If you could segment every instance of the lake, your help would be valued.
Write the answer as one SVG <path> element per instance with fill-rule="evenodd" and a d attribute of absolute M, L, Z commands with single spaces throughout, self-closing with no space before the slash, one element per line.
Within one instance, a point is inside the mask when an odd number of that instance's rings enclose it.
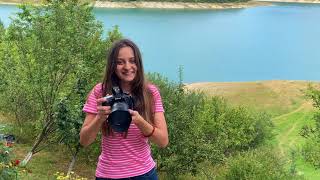
<path fill-rule="evenodd" d="M 178 68 L 182 65 L 184 70 L 183 81 L 187 83 L 215 81 L 215 82 L 232 81 L 286 80 L 320 80 L 320 4 L 309 4 L 275 3 L 274 5 L 240 9 L 216 10 L 174 10 L 152 9 L 113 9 L 95 8 L 94 12 L 98 20 L 103 22 L 106 31 L 116 25 L 118 25 L 123 35 L 135 41 L 141 49 L 143 56 L 146 71 L 160 73 L 174 81 L 178 81 Z M 0 5 L 0 14 L 1 20 L 7 27 L 10 23 L 9 16 L 18 11 L 17 7 L 10 5 Z"/>

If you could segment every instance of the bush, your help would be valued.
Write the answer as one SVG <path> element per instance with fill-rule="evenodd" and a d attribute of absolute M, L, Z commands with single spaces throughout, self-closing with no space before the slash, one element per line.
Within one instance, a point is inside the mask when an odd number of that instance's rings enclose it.
<path fill-rule="evenodd" d="M 311 139 L 308 139 L 304 146 L 302 148 L 302 154 L 305 160 L 310 163 L 316 168 L 319 169 L 320 167 L 320 142 L 316 140 L 318 139 L 313 138 L 309 138 Z"/>
<path fill-rule="evenodd" d="M 149 79 L 159 87 L 165 109 L 165 115 L 168 126 L 169 137 L 170 141 L 168 147 L 164 149 L 160 149 L 153 147 L 153 154 L 157 162 L 159 171 L 164 171 L 173 179 L 178 177 L 175 175 L 190 173 L 195 176 L 199 171 L 198 165 L 209 160 L 213 166 L 223 162 L 225 158 L 236 152 L 245 150 L 259 146 L 265 140 L 271 136 L 271 121 L 270 117 L 264 114 L 250 112 L 246 109 L 242 107 L 232 108 L 221 97 L 207 98 L 203 93 L 190 92 L 183 89 L 183 85 L 169 81 L 158 74 L 150 74 Z"/>
<path fill-rule="evenodd" d="M 13 146 L 5 146 L 0 140 L 0 180 L 9 180 L 18 179 L 19 175 L 24 174 L 26 174 L 30 171 L 25 169 L 26 168 L 19 167 L 20 161 L 20 160 L 15 159 L 15 157 L 13 153 Z"/>
<path fill-rule="evenodd" d="M 229 154 L 238 151 L 243 151 L 252 148 L 256 147 L 271 137 L 271 132 L 272 124 L 270 116 L 263 113 L 251 112 L 247 109 L 243 107 L 232 107 L 227 104 L 225 100 L 219 97 L 214 97 L 211 99 L 207 100 L 202 109 L 198 111 L 198 120 L 201 125 L 202 133 L 201 137 L 203 137 L 207 143 L 215 147 L 216 155 L 220 154 L 220 157 L 212 157 L 212 162 L 217 162 Z"/>
<path fill-rule="evenodd" d="M 313 86 L 310 85 L 307 90 L 306 92 L 306 96 L 313 100 L 313 105 L 317 110 L 317 112 L 315 112 L 313 117 L 314 123 L 314 125 L 304 126 L 300 132 L 300 135 L 306 138 L 307 140 L 303 147 L 302 148 L 302 155 L 306 161 L 310 162 L 316 169 L 320 168 L 320 110 L 320 91 L 317 87 Z"/>
<path fill-rule="evenodd" d="M 227 160 L 226 164 L 225 171 L 218 175 L 217 179 L 240 180 L 262 179 L 267 180 L 277 180 L 281 179 L 282 180 L 286 179 L 290 180 L 295 179 L 303 179 L 303 177 L 295 176 L 297 175 L 292 175 L 287 171 L 285 167 L 285 163 L 278 154 L 270 149 L 264 148 L 258 148 L 258 149 L 239 154 Z"/>
<path fill-rule="evenodd" d="M 18 175 L 17 168 L 14 166 L 13 165 L 11 161 L 12 157 L 11 150 L 12 152 L 12 148 L 4 146 L 1 141 L 0 144 L 0 175 L 1 179 L 15 179 L 17 176 Z"/>
<path fill-rule="evenodd" d="M 198 150 L 198 146 L 205 144 L 197 141 L 202 140 L 198 136 L 198 127 L 196 119 L 196 112 L 202 105 L 205 97 L 201 94 L 191 93 L 183 91 L 178 84 L 172 82 L 158 74 L 152 74 L 148 76 L 150 80 L 157 85 L 161 93 L 163 104 L 165 108 L 165 116 L 167 121 L 170 144 L 167 148 L 163 149 L 153 148 L 153 153 L 160 171 L 165 171 L 170 173 L 168 174 L 182 174 L 188 172 L 196 173 L 197 169 L 197 163 L 203 161 L 206 157 Z"/>

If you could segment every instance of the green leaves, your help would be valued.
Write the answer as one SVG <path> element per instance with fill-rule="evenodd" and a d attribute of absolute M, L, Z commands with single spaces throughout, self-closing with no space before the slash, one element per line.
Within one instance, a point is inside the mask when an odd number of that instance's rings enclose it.
<path fill-rule="evenodd" d="M 14 150 L 10 147 L 6 146 L 3 145 L 3 142 L 1 142 L 0 145 L 0 179 L 14 179 L 17 177 L 18 171 L 16 165 L 15 165 L 12 163 L 13 159 L 12 150 Z"/>
<path fill-rule="evenodd" d="M 121 35 L 117 27 L 108 32 L 108 38 L 103 39 L 103 31 L 102 24 L 96 20 L 92 11 L 93 6 L 77 1 L 67 1 L 53 0 L 44 5 L 35 6 L 31 5 L 20 5 L 21 12 L 19 12 L 8 28 L 0 47 L 0 66 L 1 81 L 0 85 L 1 97 L 0 106 L 2 111 L 14 113 L 19 126 L 29 125 L 25 129 L 30 128 L 30 122 L 34 124 L 32 134 L 23 134 L 27 131 L 22 132 L 21 136 L 27 136 L 32 139 L 38 134 L 38 141 L 59 141 L 71 147 L 77 145 L 78 141 L 78 135 L 85 116 L 82 112 L 82 107 L 86 99 L 87 94 L 97 82 L 101 81 L 105 63 L 105 54 L 111 43 L 121 37 Z M 32 150 L 36 152 L 42 148 L 34 147 Z"/>
<path fill-rule="evenodd" d="M 308 89 L 307 88 L 306 96 L 311 99 L 312 99 L 314 108 L 317 108 L 317 112 L 314 113 L 313 119 L 315 123 L 315 125 L 304 126 L 301 130 L 299 134 L 306 138 L 307 138 L 307 140 L 302 149 L 302 154 L 305 160 L 312 164 L 315 168 L 320 168 L 320 155 L 319 151 L 320 143 L 320 96 L 320 90 L 314 86 L 310 85 Z"/>
<path fill-rule="evenodd" d="M 285 165 L 285 161 L 274 151 L 269 148 L 258 148 L 258 149 L 247 151 L 249 152 L 240 153 L 231 158 L 228 159 L 226 163 L 226 167 L 220 171 L 217 179 L 228 179 L 232 180 L 241 179 L 265 179 L 269 180 L 288 179 L 303 179 L 303 177 L 296 176 L 295 174 L 291 174 L 286 170 Z"/>
<path fill-rule="evenodd" d="M 157 161 L 159 171 L 165 171 L 170 175 L 170 178 L 175 178 L 180 174 L 192 173 L 193 175 L 198 174 L 200 170 L 199 165 L 208 161 L 213 165 L 221 164 L 225 159 L 238 152 L 246 151 L 251 148 L 255 148 L 260 145 L 271 136 L 271 118 L 263 113 L 251 112 L 247 109 L 243 107 L 233 107 L 225 102 L 225 100 L 219 97 L 208 98 L 203 94 L 184 90 L 180 83 L 176 83 L 170 82 L 158 74 L 149 74 L 149 79 L 159 87 L 165 109 L 165 115 L 168 127 L 169 135 L 169 146 L 164 149 L 159 149 L 153 146 L 153 154 Z"/>

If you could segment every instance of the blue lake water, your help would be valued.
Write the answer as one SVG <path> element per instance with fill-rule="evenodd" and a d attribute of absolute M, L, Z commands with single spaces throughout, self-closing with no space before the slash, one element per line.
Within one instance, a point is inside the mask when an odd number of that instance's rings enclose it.
<path fill-rule="evenodd" d="M 236 81 L 281 80 L 320 80 L 320 4 L 296 4 L 278 3 L 273 6 L 267 6 L 228 10 L 172 10 L 150 9 L 111 9 L 95 8 L 94 12 L 98 20 L 102 21 L 106 30 L 118 25 L 123 35 L 135 41 L 141 49 L 143 54 L 145 69 L 150 72 L 158 72 L 176 82 L 178 78 L 178 68 L 181 64 L 184 69 L 184 82 L 215 81 Z M 1 20 L 7 27 L 10 22 L 9 16 L 19 10 L 14 6 L 0 5 L 0 14 Z"/>

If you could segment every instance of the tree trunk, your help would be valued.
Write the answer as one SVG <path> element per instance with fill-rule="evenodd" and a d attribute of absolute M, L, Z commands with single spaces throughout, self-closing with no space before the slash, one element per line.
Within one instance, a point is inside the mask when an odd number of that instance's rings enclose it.
<path fill-rule="evenodd" d="M 77 155 L 80 150 L 80 144 L 78 144 L 76 148 L 76 152 L 72 155 L 72 159 L 69 165 L 68 171 L 67 173 L 68 177 L 71 173 L 73 169 L 76 159 Z"/>
<path fill-rule="evenodd" d="M 22 166 L 26 166 L 29 161 L 30 161 L 32 157 L 36 152 L 36 150 L 42 141 L 47 137 L 48 133 L 48 129 L 50 129 L 50 127 L 54 124 L 50 121 L 52 121 L 51 117 L 50 120 L 47 121 L 41 132 L 38 136 L 36 140 L 31 149 L 25 157 L 23 161 L 22 161 L 20 165 Z"/>

